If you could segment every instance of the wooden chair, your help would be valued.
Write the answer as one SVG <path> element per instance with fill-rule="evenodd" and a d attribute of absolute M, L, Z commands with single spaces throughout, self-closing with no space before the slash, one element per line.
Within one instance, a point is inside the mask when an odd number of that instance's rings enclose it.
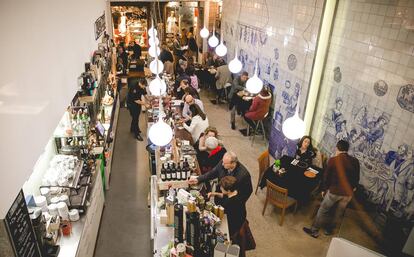
<path fill-rule="evenodd" d="M 259 173 L 258 180 L 255 192 L 256 195 L 257 193 L 257 192 L 259 185 L 264 173 L 266 170 L 270 165 L 269 151 L 267 150 L 266 150 L 258 157 Z"/>
<path fill-rule="evenodd" d="M 295 206 L 294 208 L 294 212 L 296 212 L 297 204 L 297 200 L 294 199 L 288 196 L 288 190 L 284 188 L 275 185 L 267 180 L 267 193 L 262 215 L 264 215 L 268 202 L 269 202 L 277 207 L 282 209 L 282 212 L 280 222 L 280 226 L 282 226 L 284 220 L 285 210 L 293 205 Z"/>

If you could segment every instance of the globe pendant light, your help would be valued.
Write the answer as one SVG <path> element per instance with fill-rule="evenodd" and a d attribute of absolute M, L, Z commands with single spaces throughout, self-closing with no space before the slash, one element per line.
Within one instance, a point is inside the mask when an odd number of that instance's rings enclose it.
<path fill-rule="evenodd" d="M 173 135 L 171 127 L 163 121 L 162 117 L 160 116 L 158 121 L 150 127 L 148 134 L 150 141 L 154 144 L 158 146 L 164 146 L 171 142 Z"/>
<path fill-rule="evenodd" d="M 157 30 L 154 28 L 153 24 L 152 27 L 149 29 L 147 34 L 148 34 L 150 38 L 152 37 L 156 37 L 158 33 L 157 34 Z"/>
<path fill-rule="evenodd" d="M 222 57 L 226 55 L 227 53 L 227 47 L 224 45 L 223 40 L 223 33 L 221 33 L 221 37 L 220 44 L 216 47 L 215 51 L 218 56 Z"/>
<path fill-rule="evenodd" d="M 210 47 L 214 48 L 219 44 L 219 40 L 216 36 L 215 33 L 215 29 L 213 26 L 213 31 L 212 36 L 208 39 L 208 43 Z"/>
<path fill-rule="evenodd" d="M 207 38 L 209 35 L 209 31 L 204 25 L 203 29 L 200 30 L 200 36 L 203 38 Z"/>
<path fill-rule="evenodd" d="M 151 46 L 148 51 L 148 52 L 150 56 L 155 58 L 155 57 L 160 55 L 160 51 L 161 51 L 159 47 L 157 46 Z"/>
<path fill-rule="evenodd" d="M 230 61 L 228 66 L 230 71 L 233 73 L 238 73 L 240 72 L 242 68 L 242 64 L 238 58 L 237 53 L 238 49 L 236 47 L 235 54 L 235 58 Z"/>
<path fill-rule="evenodd" d="M 152 46 L 157 46 L 159 45 L 159 41 L 158 37 L 150 37 L 148 40 L 149 45 Z"/>
<path fill-rule="evenodd" d="M 282 130 L 284 135 L 288 138 L 292 140 L 295 140 L 301 138 L 305 133 L 305 122 L 300 118 L 298 114 L 298 110 L 296 110 L 295 115 L 285 120 L 282 126 Z"/>
<path fill-rule="evenodd" d="M 154 74 L 161 74 L 163 72 L 164 66 L 162 62 L 163 61 L 161 61 L 156 58 L 156 59 L 151 62 L 150 65 L 150 71 Z"/>
<path fill-rule="evenodd" d="M 249 78 L 246 83 L 246 87 L 247 91 L 253 94 L 256 94 L 260 92 L 263 87 L 263 83 L 261 79 L 259 78 L 257 74 L 258 66 L 258 61 L 256 61 L 255 71 L 253 77 Z"/>
<path fill-rule="evenodd" d="M 149 86 L 150 93 L 155 96 L 160 96 L 166 93 L 166 89 L 167 87 L 165 81 L 163 80 L 157 75 L 150 83 Z"/>

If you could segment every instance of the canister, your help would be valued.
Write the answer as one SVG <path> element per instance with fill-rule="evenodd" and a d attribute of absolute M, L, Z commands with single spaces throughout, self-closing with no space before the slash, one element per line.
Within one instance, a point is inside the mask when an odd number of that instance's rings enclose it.
<path fill-rule="evenodd" d="M 49 205 L 48 206 L 48 210 L 50 215 L 54 215 L 58 216 L 59 214 L 57 207 L 57 204 L 51 204 Z"/>
<path fill-rule="evenodd" d="M 79 218 L 79 213 L 78 209 L 73 209 L 69 211 L 69 220 L 73 222 L 78 221 L 80 217 Z"/>

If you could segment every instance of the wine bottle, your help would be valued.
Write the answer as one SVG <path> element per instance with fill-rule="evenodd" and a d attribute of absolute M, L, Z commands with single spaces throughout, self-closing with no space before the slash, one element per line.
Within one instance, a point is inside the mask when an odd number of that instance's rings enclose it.
<path fill-rule="evenodd" d="M 182 179 L 182 175 L 181 177 L 182 172 L 182 168 L 180 164 L 181 163 L 177 163 L 177 168 L 176 177 L 177 181 L 183 180 Z"/>
<path fill-rule="evenodd" d="M 167 181 L 171 181 L 171 169 L 170 164 L 168 164 L 166 172 L 166 179 Z"/>
<path fill-rule="evenodd" d="M 161 179 L 162 181 L 166 181 L 166 173 L 165 162 L 162 166 L 161 171 Z"/>
<path fill-rule="evenodd" d="M 187 180 L 187 174 L 185 169 L 183 163 L 180 164 L 181 168 L 181 179 L 183 180 Z"/>
<path fill-rule="evenodd" d="M 174 181 L 177 179 L 176 172 L 177 174 L 176 170 L 176 166 L 174 162 L 172 165 L 171 179 Z"/>
<path fill-rule="evenodd" d="M 174 236 L 175 240 L 179 243 L 181 243 L 184 241 L 183 234 L 183 206 L 180 204 L 176 203 L 174 207 Z"/>

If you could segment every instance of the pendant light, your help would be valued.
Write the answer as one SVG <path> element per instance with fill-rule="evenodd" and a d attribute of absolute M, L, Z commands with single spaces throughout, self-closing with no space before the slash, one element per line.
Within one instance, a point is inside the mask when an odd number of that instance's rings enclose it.
<path fill-rule="evenodd" d="M 167 87 L 165 81 L 160 78 L 158 74 L 150 83 L 149 86 L 150 93 L 155 96 L 160 96 L 166 93 L 166 89 Z"/>
<path fill-rule="evenodd" d="M 149 37 L 148 42 L 150 46 L 158 46 L 160 42 L 159 41 L 158 37 L 154 36 L 156 37 Z"/>
<path fill-rule="evenodd" d="M 158 46 L 159 42 L 158 38 L 156 37 L 157 33 L 156 29 L 153 26 L 149 29 L 148 34 L 152 35 L 154 44 L 150 45 L 154 49 L 150 51 L 154 54 L 155 59 L 150 64 L 150 69 L 152 73 L 157 74 L 154 80 L 151 81 L 149 87 L 150 92 L 154 95 L 159 96 L 159 118 L 157 122 L 150 127 L 148 134 L 150 141 L 154 144 L 158 146 L 164 146 L 171 142 L 173 137 L 173 133 L 172 129 L 169 125 L 165 123 L 163 119 L 165 116 L 163 109 L 163 102 L 161 97 L 166 91 L 166 85 L 165 81 L 160 78 L 158 74 L 162 73 L 164 66 L 162 62 L 158 58 L 160 51 Z M 154 12 L 155 10 L 155 2 L 154 4 Z M 151 35 L 150 40 L 151 41 Z"/>
<path fill-rule="evenodd" d="M 259 78 L 257 74 L 258 72 L 258 61 L 256 61 L 255 70 L 254 75 L 246 81 L 246 87 L 247 91 L 253 94 L 256 94 L 260 92 L 263 87 L 263 83 L 261 79 Z"/>
<path fill-rule="evenodd" d="M 158 146 L 164 146 L 171 142 L 172 138 L 172 131 L 171 127 L 167 124 L 160 118 L 155 124 L 153 124 L 149 130 L 149 133 L 148 133 L 150 141 L 154 144 Z"/>
<path fill-rule="evenodd" d="M 148 33 L 147 33 L 151 39 L 151 37 L 156 37 L 158 33 L 156 29 L 154 27 L 154 21 L 152 21 L 152 25 L 150 29 L 148 29 Z"/>
<path fill-rule="evenodd" d="M 207 38 L 209 35 L 209 31 L 204 25 L 203 29 L 200 30 L 200 36 L 203 38 Z"/>
<path fill-rule="evenodd" d="M 161 51 L 159 47 L 157 46 L 152 46 L 148 49 L 148 53 L 150 56 L 155 58 L 155 57 L 160 55 L 160 51 Z"/>
<path fill-rule="evenodd" d="M 220 44 L 216 47 L 215 51 L 218 56 L 222 57 L 226 55 L 227 53 L 227 47 L 224 45 L 223 40 L 223 32 L 221 33 L 221 37 Z"/>
<path fill-rule="evenodd" d="M 216 37 L 215 32 L 215 27 L 213 27 L 213 31 L 212 36 L 208 39 L 208 43 L 210 47 L 215 48 L 219 43 L 219 39 Z"/>
<path fill-rule="evenodd" d="M 150 71 L 154 74 L 161 74 L 163 72 L 164 66 L 162 62 L 163 61 L 158 60 L 157 56 L 150 64 Z"/>
<path fill-rule="evenodd" d="M 235 58 L 230 61 L 228 66 L 230 71 L 233 73 L 237 74 L 238 73 L 242 70 L 242 64 L 238 58 L 237 54 L 238 50 L 238 49 L 236 46 L 235 53 Z"/>
<path fill-rule="evenodd" d="M 283 134 L 288 138 L 292 140 L 295 140 L 301 138 L 305 133 L 305 122 L 300 118 L 298 113 L 298 109 L 296 109 L 294 116 L 290 117 L 283 122 L 282 128 Z"/>

